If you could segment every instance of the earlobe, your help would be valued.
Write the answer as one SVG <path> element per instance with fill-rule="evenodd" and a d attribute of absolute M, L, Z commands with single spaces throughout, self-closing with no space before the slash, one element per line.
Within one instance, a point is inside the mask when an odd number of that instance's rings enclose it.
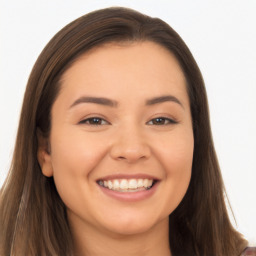
<path fill-rule="evenodd" d="M 44 137 L 41 131 L 42 130 L 37 129 L 37 135 L 38 145 L 37 154 L 37 158 L 43 174 L 44 175 L 48 177 L 52 177 L 53 176 L 53 172 L 51 156 L 49 147 L 49 143 L 48 138 Z"/>

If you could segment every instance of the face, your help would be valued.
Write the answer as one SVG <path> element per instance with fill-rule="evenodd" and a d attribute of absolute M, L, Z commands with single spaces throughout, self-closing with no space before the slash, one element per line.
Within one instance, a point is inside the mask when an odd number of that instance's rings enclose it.
<path fill-rule="evenodd" d="M 68 218 L 72 227 L 86 227 L 118 234 L 133 234 L 147 231 L 168 219 L 169 214 L 180 204 L 190 182 L 194 143 L 189 102 L 186 87 L 185 77 L 174 56 L 164 48 L 152 42 L 143 42 L 128 44 L 109 44 L 93 50 L 81 56 L 64 74 L 61 80 L 61 90 L 52 108 L 52 124 L 50 136 L 48 140 L 50 151 L 46 150 L 44 146 L 40 146 L 38 156 L 43 174 L 49 177 L 53 176 L 57 190 L 67 209 Z"/>

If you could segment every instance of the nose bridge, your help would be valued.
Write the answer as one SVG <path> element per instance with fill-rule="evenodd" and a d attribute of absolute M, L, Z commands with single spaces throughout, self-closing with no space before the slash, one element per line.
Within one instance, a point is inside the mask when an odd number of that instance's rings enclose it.
<path fill-rule="evenodd" d="M 150 153 L 150 148 L 147 140 L 145 134 L 144 129 L 140 125 L 133 122 L 126 122 L 129 124 L 123 125 L 125 126 L 119 128 L 116 134 L 114 142 L 112 146 L 111 153 L 112 158 L 125 160 L 128 162 L 132 162 L 136 161 L 140 159 L 145 159 L 149 157 Z"/>

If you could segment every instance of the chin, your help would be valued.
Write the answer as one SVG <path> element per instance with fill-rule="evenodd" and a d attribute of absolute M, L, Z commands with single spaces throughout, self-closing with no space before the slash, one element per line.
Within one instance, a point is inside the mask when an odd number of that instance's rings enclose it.
<path fill-rule="evenodd" d="M 149 232 L 153 229 L 156 229 L 161 226 L 164 225 L 168 228 L 168 222 L 169 218 L 168 215 L 165 219 L 161 220 L 155 219 L 151 216 L 147 215 L 148 216 L 138 216 L 137 214 L 137 218 L 133 215 L 131 219 L 131 215 L 129 218 L 120 218 L 115 220 L 117 221 L 110 223 L 111 222 L 105 223 L 104 223 L 107 230 L 111 232 L 112 233 L 119 235 L 135 235 Z"/>
<path fill-rule="evenodd" d="M 136 235 L 140 234 L 145 233 L 150 230 L 151 230 L 152 226 L 150 225 L 137 225 L 133 223 L 133 224 L 128 226 L 126 225 L 121 225 L 117 227 L 118 226 L 112 227 L 108 227 L 109 231 L 112 233 L 117 234 L 115 235 L 126 236 Z"/>

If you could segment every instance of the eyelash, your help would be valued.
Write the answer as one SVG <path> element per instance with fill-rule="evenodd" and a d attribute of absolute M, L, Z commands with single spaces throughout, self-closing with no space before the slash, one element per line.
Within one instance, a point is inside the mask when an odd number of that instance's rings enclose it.
<path fill-rule="evenodd" d="M 177 121 L 174 120 L 169 118 L 163 117 L 157 117 L 153 119 L 152 119 L 148 122 L 147 123 L 147 124 L 152 123 L 152 124 L 149 125 L 168 125 L 177 124 Z M 156 123 L 154 124 L 153 122 L 155 121 L 160 123 Z M 165 123 L 162 123 L 163 122 Z"/>
<path fill-rule="evenodd" d="M 83 120 L 79 122 L 79 124 L 83 124 L 97 126 L 111 124 L 102 118 L 98 117 L 90 117 L 92 118 L 88 118 Z M 89 122 L 93 121 L 96 123 L 91 123 Z M 101 122 L 99 125 L 99 121 Z M 104 124 L 101 123 L 104 122 Z"/>
<path fill-rule="evenodd" d="M 92 117 L 83 120 L 79 122 L 79 124 L 83 124 L 95 126 L 107 125 L 111 124 L 110 123 L 102 118 L 98 117 Z M 152 119 L 146 124 L 150 125 L 166 125 L 177 124 L 177 121 L 174 120 L 169 118 L 163 117 L 159 117 Z M 90 123 L 90 122 L 94 122 L 95 123 Z M 159 123 L 156 123 L 157 122 Z"/>

